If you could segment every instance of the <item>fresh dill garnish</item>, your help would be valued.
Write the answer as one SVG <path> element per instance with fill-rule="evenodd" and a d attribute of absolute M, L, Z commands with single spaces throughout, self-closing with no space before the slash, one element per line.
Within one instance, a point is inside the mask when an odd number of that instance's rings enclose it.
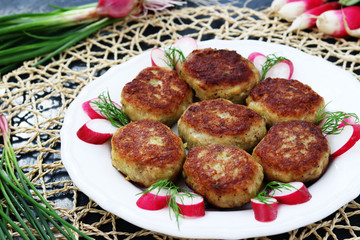
<path fill-rule="evenodd" d="M 264 80 L 266 75 L 271 68 L 278 63 L 284 60 L 289 61 L 287 58 L 281 56 L 279 57 L 274 54 L 270 54 L 266 56 L 266 60 L 262 66 L 262 71 L 261 80 Z"/>
<path fill-rule="evenodd" d="M 166 195 L 169 196 L 167 200 L 168 205 L 169 209 L 169 214 L 171 218 L 171 211 L 173 211 L 179 229 L 179 217 L 183 215 L 182 214 L 180 207 L 177 205 L 176 201 L 176 197 L 178 197 L 182 203 L 183 201 L 184 196 L 191 197 L 195 196 L 195 194 L 190 192 L 175 185 L 172 181 L 168 179 L 164 179 L 157 182 L 151 185 L 147 190 L 140 193 L 138 194 L 145 194 L 157 189 L 156 197 L 159 193 L 161 189 L 165 189 L 166 191 Z"/>
<path fill-rule="evenodd" d="M 325 111 L 325 107 L 329 104 L 326 104 L 325 106 L 318 111 L 317 119 L 316 123 L 317 125 L 321 123 L 323 121 L 322 126 L 321 124 L 321 129 L 324 134 L 331 135 L 336 135 L 341 133 L 344 128 L 345 127 L 339 127 L 341 123 L 348 125 L 350 124 L 344 120 L 349 118 L 353 118 L 355 124 L 359 124 L 359 117 L 354 113 L 347 113 L 340 111 L 333 112 Z"/>
<path fill-rule="evenodd" d="M 271 200 L 271 195 L 269 195 L 269 192 L 272 190 L 277 190 L 281 192 L 281 191 L 286 190 L 295 189 L 299 190 L 298 189 L 291 185 L 287 183 L 283 183 L 276 181 L 272 181 L 268 183 L 267 183 L 263 190 L 259 193 L 258 194 L 255 198 L 261 202 L 269 206 L 272 206 L 268 203 L 271 203 L 270 198 Z"/>
<path fill-rule="evenodd" d="M 171 46 L 167 50 L 166 48 L 165 53 L 166 59 L 164 59 L 165 63 L 172 69 L 176 70 L 176 66 L 180 63 L 181 64 L 184 62 L 185 58 L 185 57 L 182 51 L 181 50 Z"/>
<path fill-rule="evenodd" d="M 120 127 L 124 126 L 130 122 L 129 118 L 126 115 L 117 105 L 112 102 L 109 92 L 106 93 L 108 94 L 102 93 L 99 95 L 97 100 L 89 101 L 94 104 L 98 107 L 98 111 L 108 120 L 109 120 L 112 125 L 119 128 Z"/>

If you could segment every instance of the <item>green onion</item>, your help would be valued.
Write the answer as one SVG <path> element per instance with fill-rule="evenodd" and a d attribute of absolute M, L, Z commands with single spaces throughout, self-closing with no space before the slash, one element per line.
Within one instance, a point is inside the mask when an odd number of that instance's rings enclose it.
<path fill-rule="evenodd" d="M 6 16 L 0 16 L 0 74 L 6 73 L 19 66 L 23 61 L 47 54 L 50 54 L 32 66 L 35 67 L 61 52 L 104 27 L 113 23 L 121 20 L 130 15 L 139 15 L 142 10 L 145 15 L 148 11 L 157 12 L 175 6 L 180 6 L 186 2 L 182 0 L 116 0 L 100 0 L 99 2 L 76 7 L 64 8 L 58 8 L 54 6 L 55 10 L 48 13 L 31 13 L 17 14 Z"/>
<path fill-rule="evenodd" d="M 4 145 L 1 158 L 0 175 L 0 194 L 1 198 L 0 213 L 1 218 L 0 223 L 0 239 L 12 239 L 9 229 L 11 228 L 17 232 L 23 239 L 56 239 L 55 234 L 60 233 L 67 239 L 76 239 L 73 233 L 74 232 L 86 239 L 92 239 L 58 215 L 58 214 L 25 175 L 18 164 L 15 153 L 10 141 L 10 129 L 6 117 L 0 114 L 0 127 L 3 137 Z M 33 196 L 34 194 L 37 198 L 37 201 Z"/>

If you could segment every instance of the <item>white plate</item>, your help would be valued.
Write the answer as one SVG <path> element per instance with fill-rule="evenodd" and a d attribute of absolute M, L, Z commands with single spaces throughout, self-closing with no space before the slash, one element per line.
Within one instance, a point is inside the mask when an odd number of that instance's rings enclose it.
<path fill-rule="evenodd" d="M 280 205 L 277 220 L 269 223 L 263 223 L 255 220 L 251 209 L 227 211 L 211 210 L 207 211 L 205 217 L 197 218 L 181 218 L 179 229 L 173 216 L 170 219 L 168 209 L 157 211 L 148 211 L 138 208 L 135 203 L 141 190 L 128 181 L 112 167 L 110 156 L 110 143 L 98 146 L 85 143 L 76 137 L 76 131 L 89 119 L 80 107 L 84 101 L 97 97 L 100 93 L 108 90 L 113 100 L 120 101 L 120 94 L 124 84 L 130 81 L 144 68 L 151 65 L 149 50 L 120 65 L 113 67 L 103 75 L 85 87 L 67 110 L 61 134 L 61 154 L 63 163 L 76 186 L 104 209 L 137 226 L 154 231 L 178 237 L 191 238 L 198 238 L 233 239 L 272 235 L 286 232 L 307 225 L 324 218 L 336 211 L 340 207 L 357 197 L 360 192 L 360 184 L 357 184 L 360 173 L 360 143 L 349 151 L 332 162 L 323 176 L 315 183 L 309 189 L 313 197 L 310 201 L 304 204 L 294 206 Z M 208 47 L 235 50 L 246 58 L 253 50 L 265 54 L 275 53 L 291 59 L 295 67 L 293 78 L 309 85 L 324 98 L 327 103 L 331 102 L 327 109 L 331 111 L 340 110 L 347 112 L 353 112 L 360 116 L 360 84 L 351 74 L 318 57 L 308 55 L 296 49 L 281 45 L 249 40 L 230 41 L 220 40 L 211 40 L 198 43 L 200 48 Z"/>

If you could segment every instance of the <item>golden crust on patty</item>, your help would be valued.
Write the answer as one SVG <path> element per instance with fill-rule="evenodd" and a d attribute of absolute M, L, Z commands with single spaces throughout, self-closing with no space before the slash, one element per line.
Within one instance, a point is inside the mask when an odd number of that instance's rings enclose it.
<path fill-rule="evenodd" d="M 263 180 L 263 173 L 261 165 L 254 160 L 251 155 L 241 149 L 224 145 L 211 145 L 192 148 L 189 152 L 183 167 L 183 176 L 186 183 L 189 187 L 202 196 L 210 203 L 217 207 L 224 208 L 240 207 L 250 201 L 250 199 L 256 195 L 260 188 Z"/>
<path fill-rule="evenodd" d="M 243 103 L 250 91 L 260 80 L 260 73 L 254 66 L 252 62 L 235 52 L 237 51 L 211 49 L 210 47 L 205 49 L 198 49 L 189 54 L 182 65 L 180 71 L 183 78 L 195 91 L 197 97 L 202 100 L 220 98 L 228 99 L 235 103 Z"/>
<path fill-rule="evenodd" d="M 328 164 L 330 149 L 327 141 L 323 135 L 320 128 L 310 122 L 294 120 L 295 121 L 287 121 L 278 123 L 271 127 L 269 131 L 262 141 L 256 146 L 253 152 L 253 158 L 263 166 L 265 176 L 269 181 L 276 180 L 274 181 L 287 182 L 296 181 L 307 182 L 315 180 L 319 178 L 325 170 Z"/>
<path fill-rule="evenodd" d="M 133 121 L 144 119 L 150 119 L 159 121 L 169 126 L 170 126 L 176 122 L 183 112 L 192 101 L 193 97 L 193 93 L 189 86 L 180 78 L 176 71 L 159 67 L 148 67 L 140 72 L 135 79 L 125 85 L 121 94 L 121 103 L 123 106 L 124 113 Z"/>
<path fill-rule="evenodd" d="M 292 80 L 277 78 L 268 78 L 252 89 L 246 100 L 247 105 L 266 119 L 267 126 L 269 127 L 278 122 L 292 120 L 302 120 L 314 123 L 316 122 L 318 111 L 325 106 L 324 99 L 308 86 L 296 80 Z"/>
<path fill-rule="evenodd" d="M 197 146 L 203 146 L 213 144 L 223 144 L 241 148 L 249 151 L 265 136 L 266 132 L 265 120 L 258 114 L 245 106 L 231 103 L 229 100 L 221 99 L 215 99 L 213 100 L 205 100 L 191 104 L 178 121 L 178 126 L 179 136 L 187 143 L 187 147 L 190 148 Z"/>
<path fill-rule="evenodd" d="M 113 136 L 111 142 L 112 148 L 111 153 L 112 163 L 114 167 L 125 175 L 131 180 L 142 185 L 147 187 L 160 180 L 167 179 L 175 179 L 178 174 L 181 170 L 182 165 L 185 158 L 185 150 L 181 139 L 172 132 L 169 127 L 157 121 L 151 120 L 140 120 L 135 122 L 132 122 L 125 126 L 118 129 Z"/>

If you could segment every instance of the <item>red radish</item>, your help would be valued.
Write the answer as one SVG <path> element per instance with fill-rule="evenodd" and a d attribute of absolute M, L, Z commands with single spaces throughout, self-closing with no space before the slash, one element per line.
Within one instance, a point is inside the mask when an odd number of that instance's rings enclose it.
<path fill-rule="evenodd" d="M 283 78 L 290 79 L 292 76 L 294 69 L 293 63 L 291 61 L 283 60 L 282 60 L 270 68 L 270 69 L 266 74 L 264 79 L 271 77 Z M 262 75 L 262 67 L 266 61 L 266 56 L 261 53 L 255 52 L 254 52 L 249 55 L 248 59 L 254 63 L 254 65 L 260 72 Z"/>
<path fill-rule="evenodd" d="M 349 6 L 351 7 L 346 7 L 342 9 L 334 10 L 330 10 L 323 13 L 319 16 L 316 22 L 316 25 L 319 31 L 331 36 L 336 37 L 348 37 L 346 36 L 360 37 L 360 6 Z"/>
<path fill-rule="evenodd" d="M 335 158 L 343 154 L 352 148 L 360 139 L 360 124 L 354 124 L 350 125 L 346 125 L 341 133 L 337 135 L 327 135 L 326 137 L 329 143 L 331 151 L 331 155 L 330 156 L 331 158 Z"/>
<path fill-rule="evenodd" d="M 325 0 L 303 0 L 299 1 L 287 3 L 280 8 L 278 12 L 279 16 L 283 18 L 288 21 L 292 21 L 294 20 L 303 13 L 311 9 L 319 6 L 325 3 L 327 1 Z"/>
<path fill-rule="evenodd" d="M 113 133 L 118 129 L 112 125 L 107 119 L 92 119 L 88 121 L 77 131 L 77 134 L 78 138 L 85 142 L 93 144 L 102 144 L 112 137 Z"/>
<path fill-rule="evenodd" d="M 152 66 L 156 66 L 169 68 L 170 67 L 166 64 L 167 58 L 167 57 L 164 50 L 159 48 L 155 48 L 151 50 L 151 60 Z"/>
<path fill-rule="evenodd" d="M 136 205 L 140 208 L 147 210 L 158 210 L 163 208 L 167 206 L 168 204 L 168 198 L 167 189 L 163 188 L 159 189 L 156 188 L 151 191 L 147 193 L 142 194 L 138 200 L 137 199 Z"/>
<path fill-rule="evenodd" d="M 96 98 L 92 99 L 83 103 L 82 106 L 83 109 L 88 116 L 92 119 L 104 119 L 106 118 L 102 115 L 97 106 L 94 102 L 99 100 L 99 98 Z M 113 101 L 112 101 L 120 110 L 121 108 L 121 106 L 115 102 Z"/>
<path fill-rule="evenodd" d="M 176 195 L 175 200 L 180 209 L 180 213 L 184 215 L 184 216 L 195 217 L 200 217 L 205 215 L 205 205 L 203 197 L 197 194 L 193 193 L 191 193 L 191 195 L 184 193 L 180 193 Z"/>
<path fill-rule="evenodd" d="M 193 38 L 187 36 L 183 36 L 175 41 L 174 46 L 176 48 L 180 50 L 181 50 L 185 57 L 189 55 L 192 51 L 198 48 L 198 46 L 197 41 Z"/>
<path fill-rule="evenodd" d="M 325 12 L 326 11 L 340 8 L 341 4 L 338 2 L 331 2 L 327 3 L 311 9 L 305 12 L 299 16 L 294 20 L 292 24 L 287 31 L 290 32 L 296 30 L 300 30 L 310 28 L 316 25 L 317 16 L 318 16 Z"/>
<path fill-rule="evenodd" d="M 291 205 L 294 205 L 304 203 L 308 201 L 312 198 L 312 196 L 304 184 L 305 183 L 299 182 L 289 182 L 291 183 L 287 183 L 293 187 L 282 187 L 277 189 L 273 189 L 269 194 L 269 196 L 273 197 L 278 200 L 279 204 L 280 203 Z"/>
<path fill-rule="evenodd" d="M 271 9 L 276 12 L 283 6 L 288 3 L 293 2 L 300 1 L 302 0 L 273 0 L 272 4 L 271 5 Z"/>
<path fill-rule="evenodd" d="M 269 222 L 275 220 L 277 216 L 278 210 L 278 202 L 275 198 L 267 197 L 266 199 L 266 203 L 263 202 L 256 198 L 251 199 L 251 203 L 254 213 L 255 218 L 257 221 L 264 222 Z"/>
<path fill-rule="evenodd" d="M 248 57 L 248 59 L 252 62 L 253 62 L 254 65 L 256 69 L 258 69 L 261 73 L 262 69 L 262 65 L 265 63 L 266 59 L 266 56 L 264 54 L 257 52 L 252 52 Z"/>

